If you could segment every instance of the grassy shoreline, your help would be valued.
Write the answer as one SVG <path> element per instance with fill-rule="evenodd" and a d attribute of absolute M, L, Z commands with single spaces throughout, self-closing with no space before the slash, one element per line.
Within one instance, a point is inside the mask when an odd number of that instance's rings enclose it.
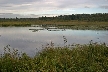
<path fill-rule="evenodd" d="M 47 24 L 58 25 L 71 25 L 75 24 L 80 25 L 78 24 L 83 25 L 83 24 L 90 25 L 96 25 L 94 24 L 98 25 L 96 24 L 101 25 L 101 24 L 105 25 L 103 24 L 107 25 L 108 23 L 108 22 L 102 22 L 96 21 L 92 22 L 84 21 L 73 21 L 75 20 L 67 21 L 44 21 L 38 20 L 40 21 L 22 21 L 24 22 L 16 21 L 8 21 L 0 22 L 0 26 L 5 25 L 9 26 L 20 25 L 24 26 L 25 25 L 27 24 L 34 25 L 32 24 L 37 25 Z"/>
<path fill-rule="evenodd" d="M 6 27 L 10 26 L 21 27 L 30 27 L 32 25 L 36 25 L 49 26 L 57 26 L 59 28 L 71 29 L 75 29 L 80 30 L 78 29 L 85 30 L 108 30 L 108 22 L 94 22 L 80 21 L 43 21 L 39 20 L 41 21 L 36 21 L 30 22 L 28 21 L 24 22 L 14 21 L 10 22 L 12 21 L 6 22 L 0 22 L 0 27 Z"/>
<path fill-rule="evenodd" d="M 29 57 L 26 53 L 19 54 L 18 50 L 15 50 L 15 48 L 12 52 L 8 47 L 4 49 L 4 53 L 5 54 L 1 55 L 0 60 L 0 71 L 3 72 L 8 72 L 6 71 L 11 72 L 11 71 L 18 72 L 33 72 L 37 71 L 42 72 L 107 72 L 108 70 L 108 47 L 105 43 L 101 44 L 93 43 L 89 43 L 91 44 L 79 45 L 79 44 L 72 47 L 71 48 L 67 46 L 68 47 L 55 47 L 57 48 L 52 47 L 48 47 L 42 50 L 42 52 L 41 52 L 37 55 L 33 57 Z"/>

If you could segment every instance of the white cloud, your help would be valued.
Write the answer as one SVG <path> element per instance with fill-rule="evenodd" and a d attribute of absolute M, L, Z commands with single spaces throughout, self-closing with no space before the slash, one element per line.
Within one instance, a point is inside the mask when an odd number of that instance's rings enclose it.
<path fill-rule="evenodd" d="M 103 8 L 108 9 L 106 5 L 108 4 L 108 0 L 81 0 L 83 1 L 75 0 L 0 0 L 0 13 L 6 13 L 21 14 L 25 14 L 23 15 L 30 14 L 34 14 L 36 15 L 41 14 L 39 15 L 46 14 L 60 14 L 60 12 L 65 14 L 66 13 L 71 13 L 77 9 L 84 8 L 101 8 L 101 9 Z"/>

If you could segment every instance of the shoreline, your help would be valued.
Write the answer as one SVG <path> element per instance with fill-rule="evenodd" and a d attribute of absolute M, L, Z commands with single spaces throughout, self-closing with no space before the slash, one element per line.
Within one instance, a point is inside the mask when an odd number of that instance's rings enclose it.
<path fill-rule="evenodd" d="M 19 27 L 31 27 L 33 24 L 35 28 L 35 25 L 41 25 L 43 27 L 51 27 L 49 26 L 55 27 L 68 29 L 72 29 L 81 30 L 79 29 L 84 30 L 108 30 L 108 22 L 93 22 L 79 21 L 67 21 L 69 22 L 63 21 L 65 22 L 57 21 L 59 22 L 55 21 L 57 22 L 52 21 L 48 21 L 34 22 L 21 22 L 17 21 L 13 22 L 0 22 L 0 27 L 14 27 L 12 26 Z"/>

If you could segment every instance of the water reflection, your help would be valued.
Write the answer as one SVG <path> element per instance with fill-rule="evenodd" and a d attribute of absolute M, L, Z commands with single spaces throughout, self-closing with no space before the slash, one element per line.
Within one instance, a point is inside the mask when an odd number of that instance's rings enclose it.
<path fill-rule="evenodd" d="M 42 44 L 44 46 L 48 46 L 46 45 L 52 42 L 54 43 L 54 45 L 58 46 L 62 46 L 64 45 L 64 41 L 63 36 L 65 36 L 67 40 L 66 44 L 71 44 L 75 43 L 84 44 L 89 43 L 89 41 L 93 40 L 95 42 L 106 42 L 104 43 L 108 44 L 108 31 L 103 31 L 99 30 L 101 31 L 89 30 L 75 30 L 67 29 L 64 31 L 61 30 L 63 29 L 56 29 L 59 31 L 54 31 L 55 29 L 53 28 L 52 30 L 51 28 L 49 29 L 41 27 L 1 27 L 0 30 L 0 52 L 3 52 L 3 48 L 7 45 L 9 44 L 12 48 L 16 48 L 20 51 L 26 52 L 30 55 L 32 55 L 39 50 L 43 49 L 42 48 Z M 32 32 L 33 30 L 34 29 L 39 30 L 36 32 Z M 48 31 L 51 30 L 53 31 Z M 35 49 L 37 48 L 38 50 Z"/>

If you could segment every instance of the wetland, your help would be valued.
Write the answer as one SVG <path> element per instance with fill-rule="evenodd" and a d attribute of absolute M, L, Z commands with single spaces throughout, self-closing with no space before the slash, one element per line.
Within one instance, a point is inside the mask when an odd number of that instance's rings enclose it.
<path fill-rule="evenodd" d="M 41 48 L 44 47 L 49 46 L 49 45 L 51 42 L 54 43 L 54 46 L 59 46 L 63 47 L 64 45 L 81 44 L 87 44 L 92 40 L 93 42 L 104 43 L 104 41 L 107 45 L 108 43 L 108 31 L 106 30 L 84 30 L 78 29 L 80 30 L 70 29 L 61 27 L 60 29 L 60 27 L 48 26 L 37 25 L 33 25 L 30 27 L 0 27 L 0 50 L 1 54 L 3 52 L 3 48 L 7 45 L 10 45 L 12 49 L 13 48 L 17 48 L 20 51 L 26 52 L 26 53 L 31 56 L 36 54 L 35 53 L 43 49 Z M 65 37 L 67 41 L 65 44 L 64 41 L 64 37 Z"/>
<path fill-rule="evenodd" d="M 42 17 L 44 16 L 37 18 L 0 18 L 0 72 L 37 72 L 35 71 L 44 72 L 86 72 L 84 71 L 91 72 L 108 72 L 108 13 L 98 13 L 94 14 L 78 14 L 66 15 L 62 15 L 54 17 Z"/>

